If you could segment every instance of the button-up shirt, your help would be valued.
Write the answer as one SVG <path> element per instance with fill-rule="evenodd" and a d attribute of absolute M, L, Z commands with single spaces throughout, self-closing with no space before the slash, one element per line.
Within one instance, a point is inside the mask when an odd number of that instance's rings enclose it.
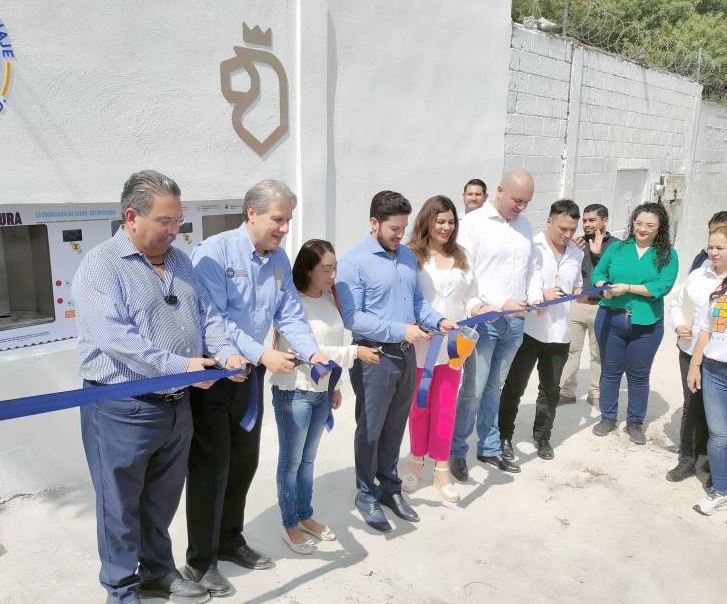
<path fill-rule="evenodd" d="M 581 289 L 583 282 L 581 271 L 581 266 L 583 254 L 572 241 L 568 242 L 562 256 L 558 259 L 546 238 L 545 232 L 541 232 L 533 238 L 533 243 L 541 258 L 543 287 L 547 288 L 560 287 L 565 294 L 574 294 L 576 289 Z M 544 314 L 529 313 L 524 324 L 524 332 L 542 343 L 570 343 L 570 302 L 548 306 Z"/>
<path fill-rule="evenodd" d="M 664 308 L 663 299 L 673 287 L 678 273 L 678 259 L 675 249 L 671 249 L 669 262 L 661 268 L 656 268 L 654 247 L 650 247 L 639 258 L 635 242 L 632 238 L 609 246 L 592 273 L 592 280 L 594 284 L 601 281 L 639 285 L 644 285 L 652 295 L 652 298 L 629 293 L 609 299 L 603 298 L 599 304 L 605 307 L 617 308 L 631 311 L 633 324 L 651 325 L 662 319 Z"/>
<path fill-rule="evenodd" d="M 492 203 L 486 202 L 482 207 L 467 214 L 461 223 L 458 241 L 465 249 L 477 283 L 478 301 L 499 308 L 509 299 L 534 303 L 542 301 L 542 280 L 539 256 L 532 246 L 532 230 L 527 218 L 521 215 L 510 221 L 505 220 L 497 211 Z M 474 305 L 469 303 L 468 310 Z"/>
<path fill-rule="evenodd" d="M 224 365 L 230 355 L 239 352 L 228 339 L 222 320 L 214 311 L 205 290 L 199 285 L 189 258 L 184 252 L 171 246 L 165 257 L 163 276 L 156 272 L 148 259 L 138 251 L 122 227 L 113 237 L 90 250 L 79 266 L 72 284 L 72 298 L 77 310 L 78 349 L 81 375 L 86 380 L 109 384 L 186 372 L 189 358 L 200 357 L 206 352 L 216 356 Z M 176 296 L 177 304 L 168 304 L 164 298 L 171 295 Z"/>
<path fill-rule="evenodd" d="M 710 303 L 710 295 L 718 288 L 722 281 L 714 271 L 712 263 L 708 261 L 690 273 L 670 304 L 669 313 L 674 329 L 680 325 L 691 326 L 691 338 L 678 338 L 677 343 L 678 347 L 687 354 L 692 355 L 699 332 L 700 319 L 704 314 Z"/>
<path fill-rule="evenodd" d="M 299 357 L 306 361 L 319 350 L 306 319 L 293 281 L 290 263 L 285 250 L 278 248 L 263 255 L 256 251 L 247 229 L 247 224 L 243 223 L 239 228 L 215 235 L 198 244 L 193 250 L 192 259 L 198 279 L 209 293 L 215 308 L 224 319 L 228 332 L 245 357 L 253 363 L 258 364 L 265 349 L 263 344 L 272 324 L 284 335 Z"/>
<path fill-rule="evenodd" d="M 344 325 L 353 332 L 354 338 L 385 343 L 403 342 L 407 325 L 418 323 L 429 329 L 436 329 L 438 322 L 444 317 L 431 308 L 422 294 L 417 279 L 417 262 L 414 253 L 402 244 L 393 255 L 384 250 L 374 237 L 369 236 L 346 254 L 338 264 L 337 288 Z"/>

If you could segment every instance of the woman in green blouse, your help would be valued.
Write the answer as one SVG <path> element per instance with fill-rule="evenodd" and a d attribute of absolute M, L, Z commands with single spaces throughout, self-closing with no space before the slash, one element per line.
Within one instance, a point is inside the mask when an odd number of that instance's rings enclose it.
<path fill-rule="evenodd" d="M 668 216 L 662 204 L 646 203 L 637 207 L 631 216 L 628 235 L 624 241 L 609 246 L 592 273 L 592 281 L 595 285 L 612 284 L 600 303 L 594 326 L 601 357 L 600 397 L 601 421 L 592 429 L 596 435 L 605 436 L 615 429 L 618 409 L 619 388 L 622 376 L 626 372 L 628 387 L 628 399 L 626 431 L 633 443 L 645 444 L 646 440 L 642 426 L 646 413 L 649 391 L 649 376 L 654 357 L 663 337 L 663 298 L 673 287 L 678 271 L 678 257 L 670 244 Z"/>

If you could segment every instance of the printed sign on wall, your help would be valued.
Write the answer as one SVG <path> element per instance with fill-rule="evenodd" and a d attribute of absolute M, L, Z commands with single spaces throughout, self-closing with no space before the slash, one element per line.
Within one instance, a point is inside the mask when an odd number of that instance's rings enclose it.
<path fill-rule="evenodd" d="M 236 56 L 221 63 L 220 68 L 222 94 L 227 101 L 234 105 L 232 116 L 233 127 L 240 138 L 260 156 L 265 155 L 277 141 L 285 135 L 289 127 L 289 118 L 288 81 L 283 65 L 272 52 L 272 30 L 263 31 L 258 25 L 251 29 L 243 22 L 243 40 L 249 47 L 234 47 Z M 260 75 L 255 65 L 256 63 L 270 65 L 278 78 L 279 102 L 277 127 L 262 141 L 250 131 L 245 123 L 246 114 L 258 98 L 261 92 Z M 233 90 L 233 75 L 243 70 L 249 74 L 250 88 L 246 91 Z M 255 45 L 266 49 L 250 48 L 249 45 Z"/>
<path fill-rule="evenodd" d="M 0 18 L 0 114 L 4 112 L 7 106 L 7 95 L 10 88 L 13 71 L 13 62 L 15 58 L 15 53 L 5 25 Z"/>

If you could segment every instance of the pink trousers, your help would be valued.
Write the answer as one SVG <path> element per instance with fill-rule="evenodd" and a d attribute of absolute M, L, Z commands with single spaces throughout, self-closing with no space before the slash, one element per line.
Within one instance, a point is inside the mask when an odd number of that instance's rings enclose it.
<path fill-rule="evenodd" d="M 417 392 L 422 374 L 422 369 L 417 369 L 415 389 L 409 415 L 409 430 L 412 455 L 419 457 L 427 455 L 436 461 L 448 461 L 450 454 L 450 450 L 455 422 L 458 390 L 460 382 L 461 370 L 452 369 L 445 364 L 435 366 L 428 399 L 427 407 L 422 409 L 416 405 Z"/>

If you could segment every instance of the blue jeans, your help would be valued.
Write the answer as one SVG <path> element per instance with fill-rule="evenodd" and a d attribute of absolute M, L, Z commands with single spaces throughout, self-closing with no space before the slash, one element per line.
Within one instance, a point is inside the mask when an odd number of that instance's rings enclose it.
<path fill-rule="evenodd" d="M 662 319 L 651 325 L 632 324 L 630 315 L 623 312 L 614 312 L 602 307 L 597 312 L 594 327 L 601 355 L 600 408 L 603 418 L 616 421 L 618 412 L 619 388 L 623 374 L 626 373 L 628 390 L 627 423 L 642 424 L 646 415 L 649 392 L 649 377 L 654 358 L 663 337 L 664 330 Z"/>
<path fill-rule="evenodd" d="M 455 426 L 451 451 L 451 458 L 465 458 L 468 450 L 467 440 L 476 425 L 478 437 L 477 451 L 479 455 L 496 456 L 501 454 L 500 435 L 498 425 L 498 415 L 501 391 L 512 362 L 523 338 L 524 319 L 515 317 L 502 317 L 493 322 L 476 325 L 479 336 L 475 351 L 465 362 L 463 379 L 458 398 Z"/>
<path fill-rule="evenodd" d="M 312 517 L 313 466 L 318 446 L 329 412 L 330 402 L 328 393 L 307 391 L 297 389 L 292 391 L 282 390 L 275 386 L 272 389 L 274 411 L 278 430 L 279 450 L 277 470 L 277 482 L 278 500 L 284 528 L 293 528 L 300 522 Z"/>
<path fill-rule="evenodd" d="M 727 363 L 718 361 L 705 357 L 703 361 L 702 382 L 702 392 L 707 422 L 709 430 L 708 449 L 708 455 L 712 480 L 715 491 L 722 495 L 727 495 Z"/>

